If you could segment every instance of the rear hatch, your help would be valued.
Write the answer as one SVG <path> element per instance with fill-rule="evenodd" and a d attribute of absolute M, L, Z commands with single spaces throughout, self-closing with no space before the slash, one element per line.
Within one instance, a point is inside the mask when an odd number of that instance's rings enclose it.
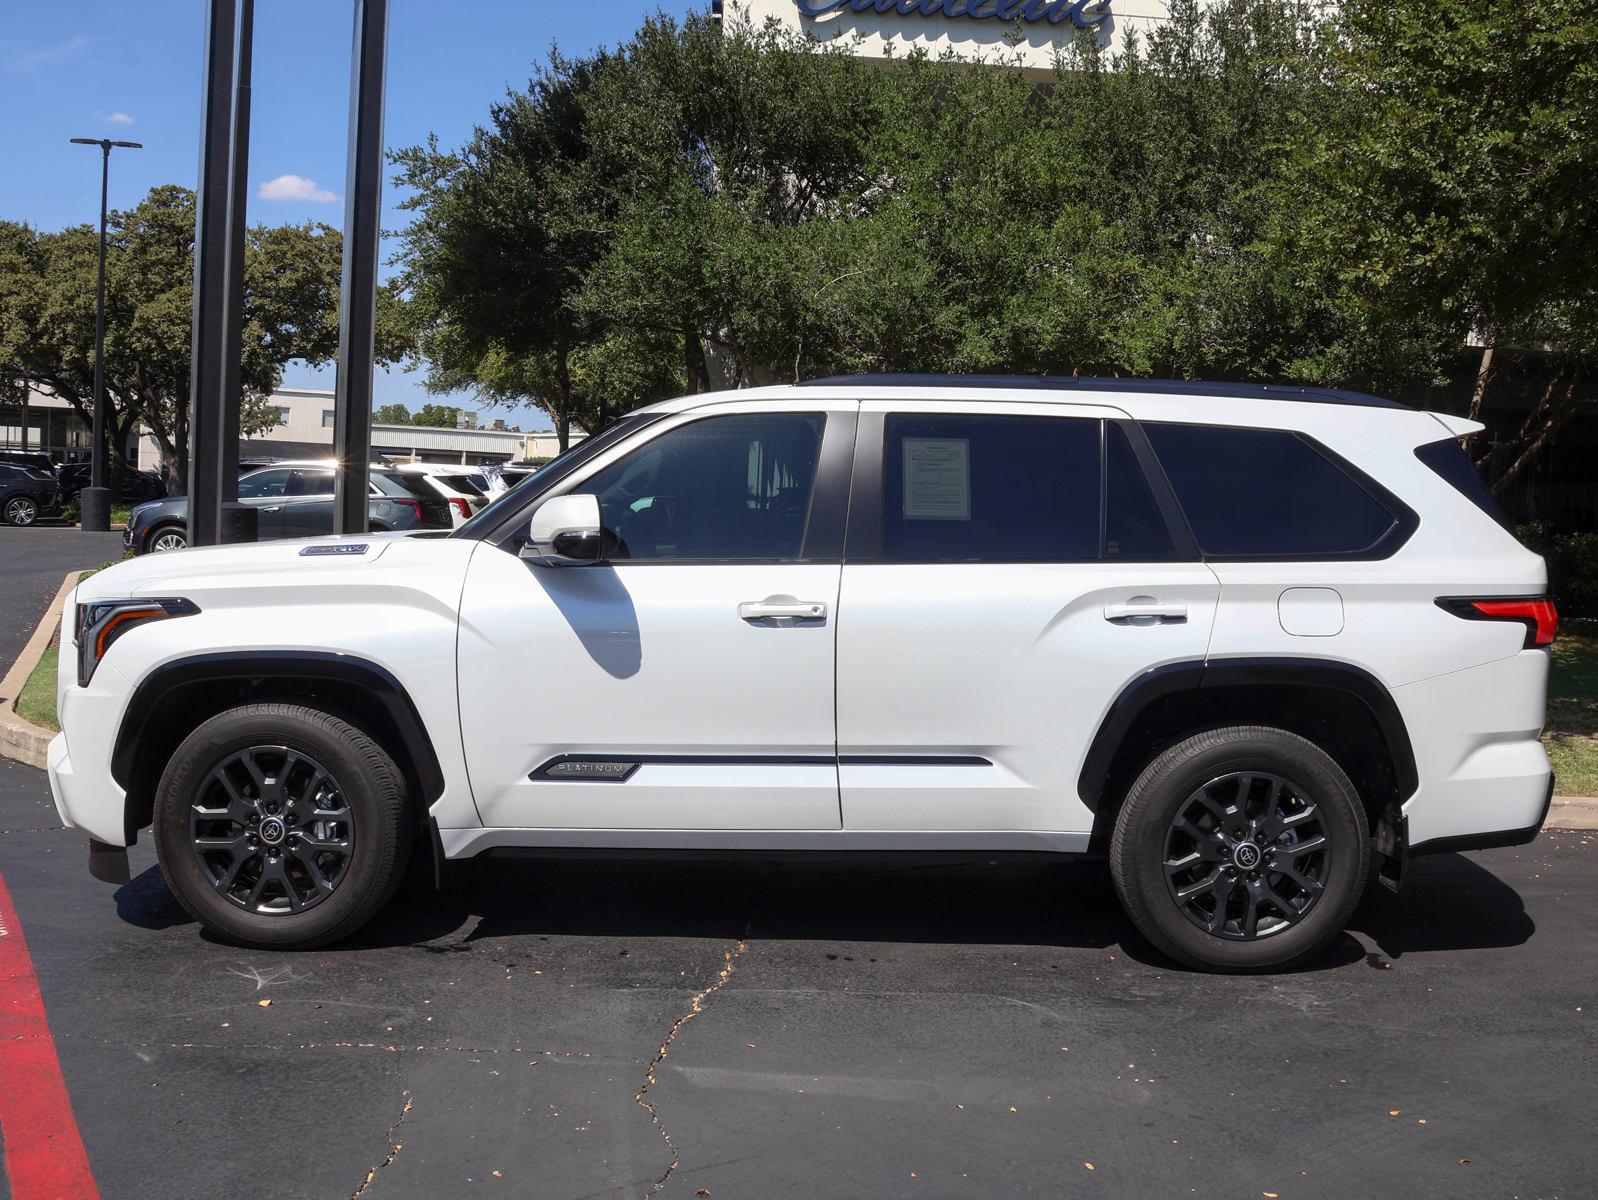
<path fill-rule="evenodd" d="M 453 520 L 448 504 L 427 482 L 425 477 L 394 471 L 374 471 L 370 472 L 373 484 L 382 492 L 409 506 L 413 503 L 418 506 L 421 526 L 445 529 L 453 528 Z"/>

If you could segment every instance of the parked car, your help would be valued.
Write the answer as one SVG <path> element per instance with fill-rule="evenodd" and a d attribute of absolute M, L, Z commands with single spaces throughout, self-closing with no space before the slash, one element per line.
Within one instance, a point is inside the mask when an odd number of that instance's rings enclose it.
<path fill-rule="evenodd" d="M 58 469 L 57 465 L 48 454 L 41 452 L 14 450 L 0 450 L 0 464 L 28 467 L 40 473 L 54 477 Z"/>
<path fill-rule="evenodd" d="M 416 464 L 400 464 L 396 469 L 403 474 L 422 481 L 450 506 L 454 526 L 461 526 L 489 502 L 486 494 L 487 482 L 486 478 L 468 467 L 450 464 Z"/>
<path fill-rule="evenodd" d="M 447 862 L 500 851 L 930 851 L 1107 854 L 1116 892 L 1139 932 L 1178 963 L 1218 970 L 1278 969 L 1319 952 L 1342 932 L 1370 876 L 1397 882 L 1410 856 L 1529 842 L 1546 818 L 1553 782 L 1539 737 L 1556 615 L 1542 562 L 1506 531 L 1457 440 L 1481 425 L 1349 392 L 1227 384 L 874 376 L 683 398 L 644 409 L 571 451 L 440 540 L 363 536 L 119 563 L 78 585 L 64 629 L 59 682 L 63 730 L 48 755 L 61 817 L 91 837 L 91 864 L 104 878 L 126 873 L 125 846 L 149 826 L 167 883 L 188 911 L 217 935 L 250 946 L 305 947 L 351 935 L 389 900 L 417 836 Z"/>
<path fill-rule="evenodd" d="M 482 468 L 485 481 L 485 494 L 490 498 L 496 498 L 538 472 L 544 464 L 538 463 L 508 463 L 488 465 Z"/>
<path fill-rule="evenodd" d="M 239 500 L 257 509 L 259 541 L 314 536 L 333 532 L 334 469 L 327 462 L 285 463 L 247 473 L 239 479 Z M 450 509 L 426 484 L 389 469 L 370 470 L 369 527 L 376 532 L 451 528 Z M 133 508 L 123 540 L 137 555 L 187 548 L 188 497 L 172 497 Z"/>
<path fill-rule="evenodd" d="M 54 513 L 58 507 L 58 493 L 55 480 L 49 475 L 25 466 L 0 463 L 0 520 L 15 526 L 32 526 L 40 516 Z"/>
<path fill-rule="evenodd" d="M 136 504 L 164 497 L 166 493 L 165 481 L 160 472 L 126 468 L 123 472 L 118 496 L 119 502 Z M 56 476 L 64 503 L 73 501 L 84 487 L 90 486 L 92 468 L 89 462 L 75 462 L 61 465 Z"/>

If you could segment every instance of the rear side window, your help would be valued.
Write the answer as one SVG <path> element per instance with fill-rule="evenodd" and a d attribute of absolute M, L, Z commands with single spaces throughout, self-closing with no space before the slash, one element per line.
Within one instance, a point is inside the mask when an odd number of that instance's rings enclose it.
<path fill-rule="evenodd" d="M 1414 518 L 1390 497 L 1299 435 L 1288 431 L 1150 422 L 1144 427 L 1205 556 L 1219 558 L 1308 559 L 1379 556 L 1390 549 L 1405 522 Z"/>
<path fill-rule="evenodd" d="M 1087 419 L 971 414 L 890 414 L 885 420 L 881 557 L 884 561 L 1014 561 L 1077 562 L 1098 560 L 1100 538 L 1101 422 Z"/>
<path fill-rule="evenodd" d="M 438 494 L 427 482 L 425 477 L 394 471 L 377 472 L 373 471 L 370 478 L 378 490 L 390 496 L 413 497 L 430 500 L 437 500 Z"/>
<path fill-rule="evenodd" d="M 1418 459 L 1499 524 L 1507 526 L 1506 520 L 1495 499 L 1488 490 L 1479 472 L 1457 439 L 1449 438 L 1417 447 L 1414 453 Z"/>
<path fill-rule="evenodd" d="M 481 495 L 482 491 L 473 481 L 474 477 L 463 475 L 442 475 L 437 477 L 444 485 L 454 491 L 467 495 Z"/>

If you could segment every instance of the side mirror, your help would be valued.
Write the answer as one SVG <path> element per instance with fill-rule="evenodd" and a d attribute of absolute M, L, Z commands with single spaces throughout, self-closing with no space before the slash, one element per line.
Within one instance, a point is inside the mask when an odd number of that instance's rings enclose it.
<path fill-rule="evenodd" d="M 593 494 L 569 494 L 552 498 L 539 507 L 531 520 L 528 544 L 520 551 L 520 556 L 548 566 L 587 565 L 601 561 L 603 554 L 603 528 L 598 500 Z"/>

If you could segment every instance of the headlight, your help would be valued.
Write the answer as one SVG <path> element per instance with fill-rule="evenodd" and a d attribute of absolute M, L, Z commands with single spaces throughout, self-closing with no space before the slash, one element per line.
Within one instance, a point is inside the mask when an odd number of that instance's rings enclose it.
<path fill-rule="evenodd" d="M 181 597 L 137 601 L 131 600 L 90 602 L 78 605 L 75 624 L 78 655 L 78 686 L 87 686 L 99 662 L 113 643 L 129 630 L 151 621 L 196 614 L 201 610 L 192 602 Z"/>

